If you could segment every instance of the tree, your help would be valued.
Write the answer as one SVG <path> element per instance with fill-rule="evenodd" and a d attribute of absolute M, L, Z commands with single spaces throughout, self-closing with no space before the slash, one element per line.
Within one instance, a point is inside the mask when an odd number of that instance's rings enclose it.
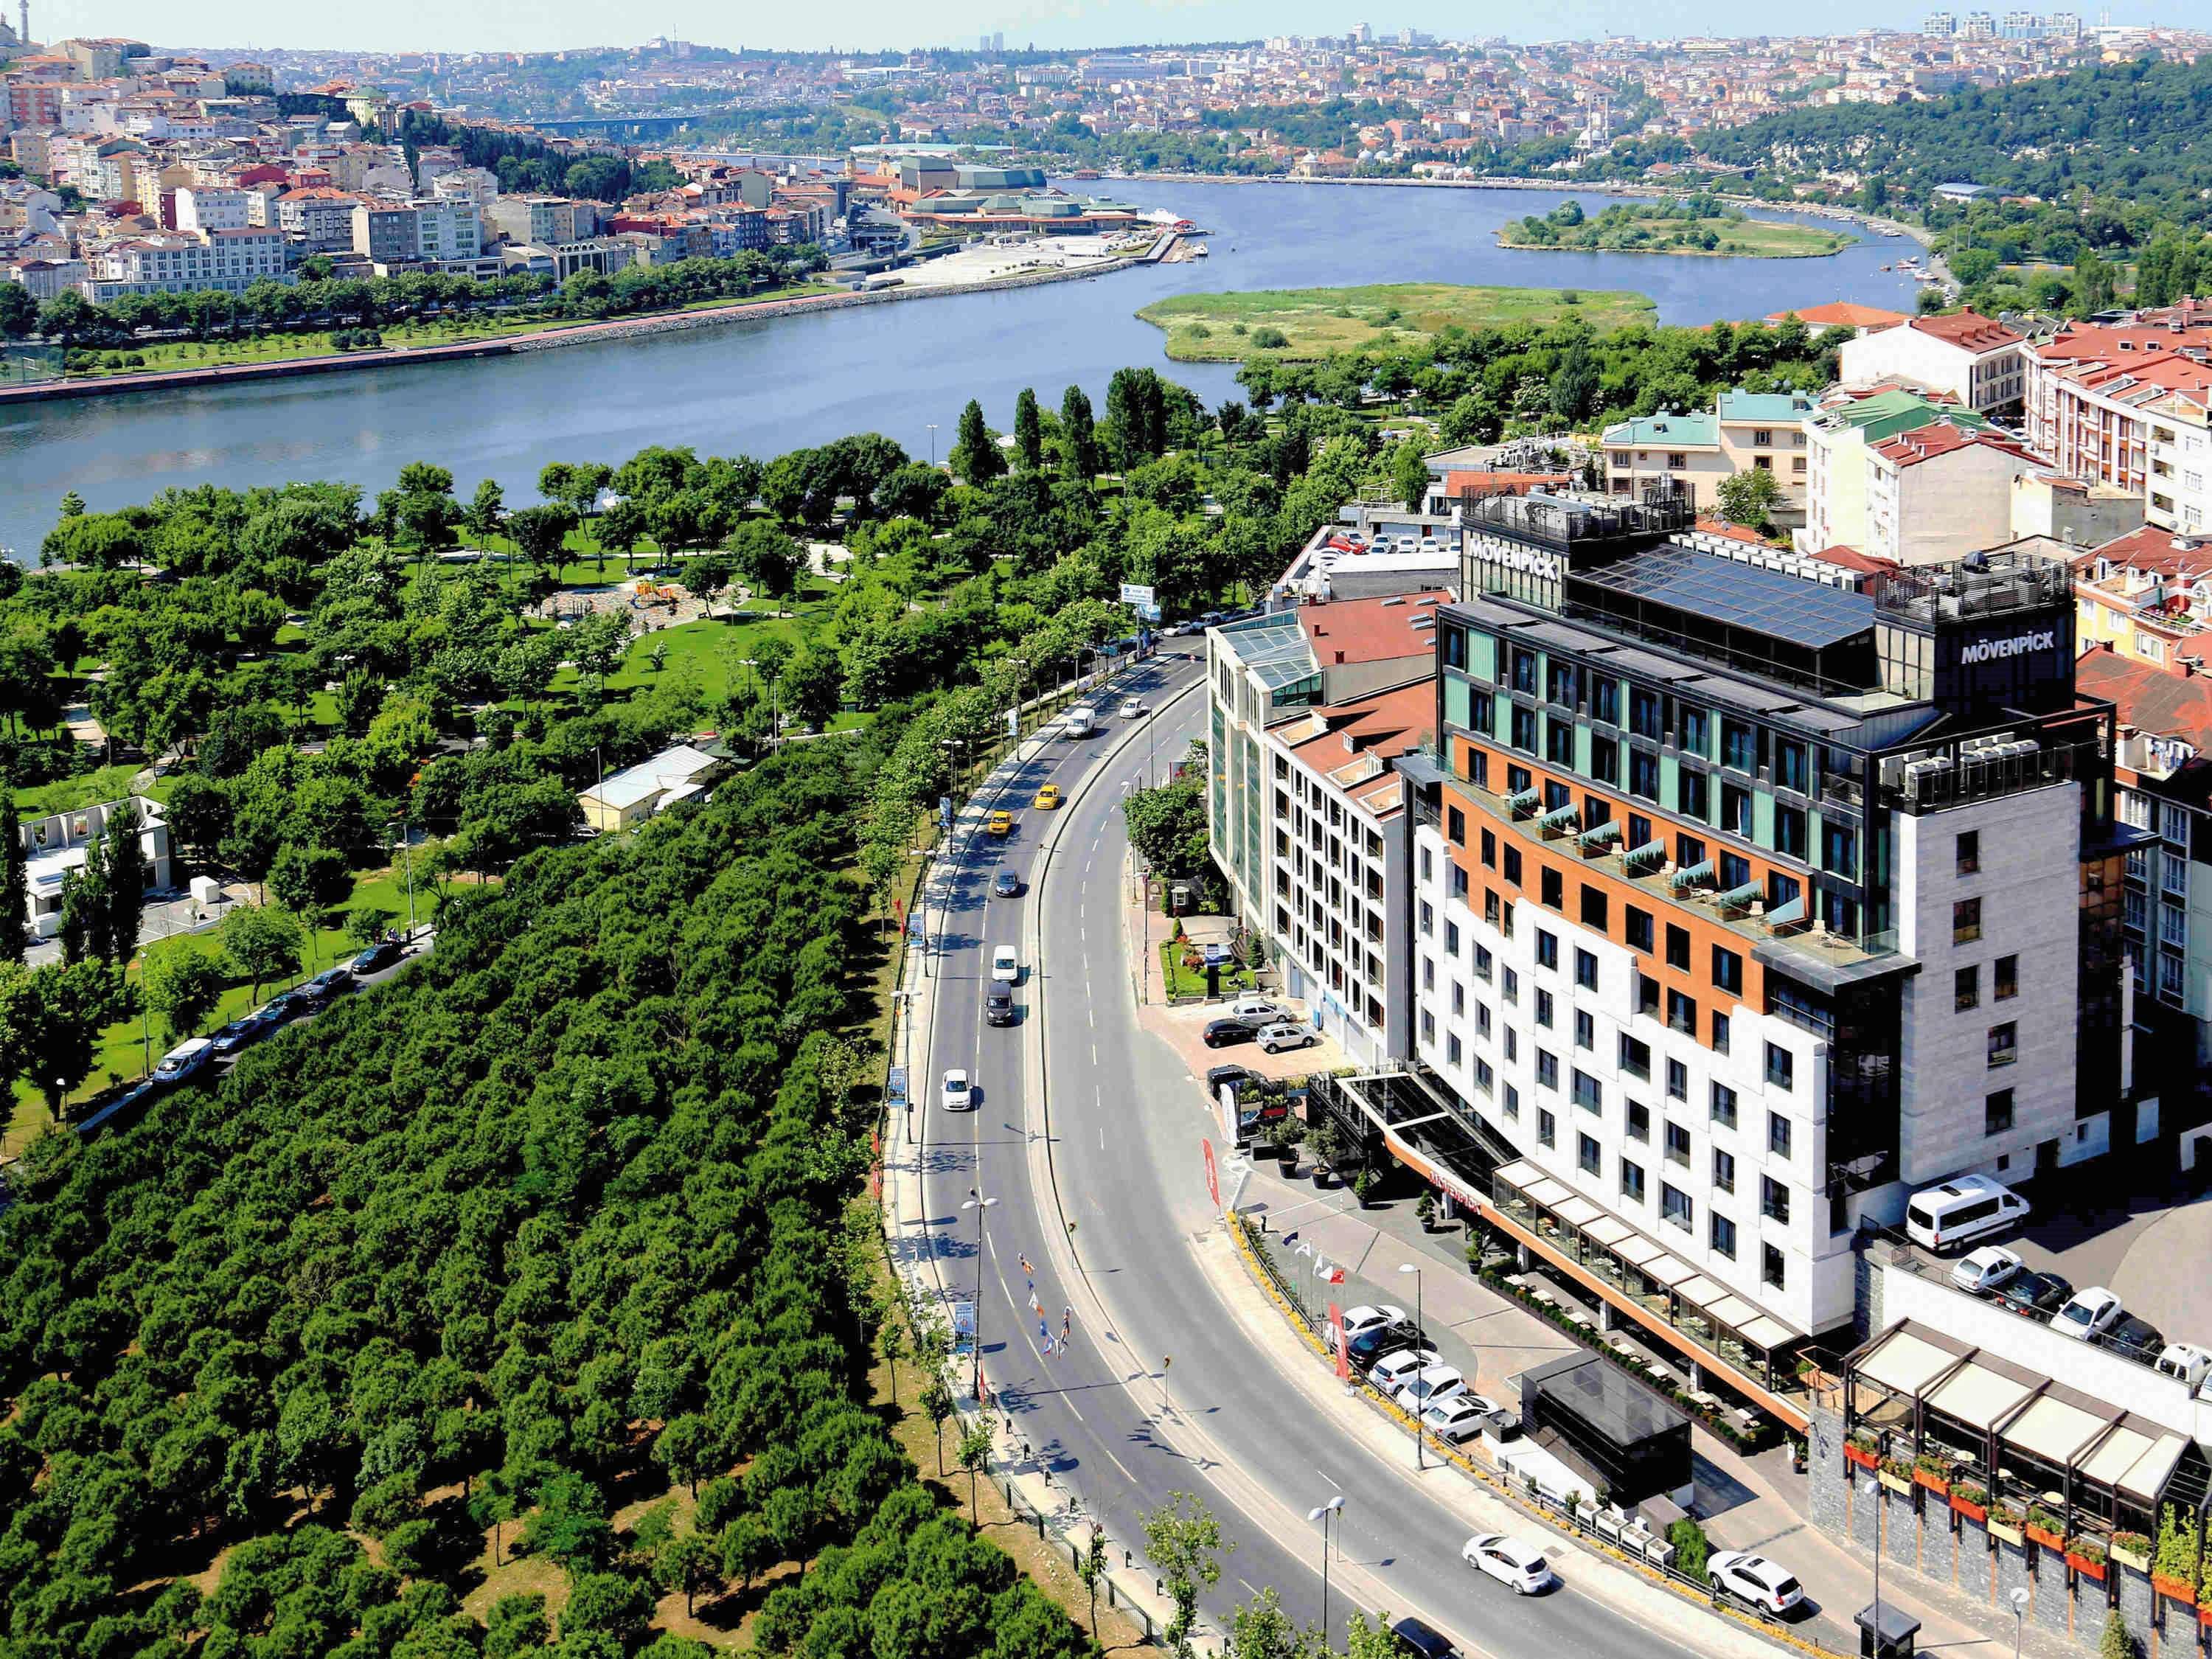
<path fill-rule="evenodd" d="M 1074 479 L 1087 483 L 1097 476 L 1100 469 L 1093 412 L 1087 396 L 1079 386 L 1071 385 L 1064 392 L 1060 412 L 1064 460 L 1066 471 Z"/>
<path fill-rule="evenodd" d="M 1018 396 L 1015 410 L 1014 433 L 1018 452 L 1024 469 L 1033 471 L 1042 466 L 1043 439 L 1041 415 L 1034 390 L 1025 386 Z"/>
<path fill-rule="evenodd" d="M 1077 1559 L 1076 1570 L 1089 1595 L 1089 1623 L 1094 1640 L 1099 1640 L 1099 1628 L 1097 1613 L 1097 1600 L 1099 1583 L 1105 1577 L 1108 1565 L 1107 1541 L 1102 1528 L 1094 1523 L 1091 1527 L 1081 1553 Z"/>
<path fill-rule="evenodd" d="M 844 675 L 836 653 L 810 644 L 795 657 L 783 677 L 783 705 L 800 720 L 819 730 L 825 730 L 842 706 Z"/>
<path fill-rule="evenodd" d="M 1394 491 L 1410 514 L 1421 512 L 1432 481 L 1419 440 L 1410 439 L 1401 443 L 1394 453 L 1391 468 Z"/>
<path fill-rule="evenodd" d="M 1732 523 L 1751 528 L 1764 529 L 1769 523 L 1772 508 L 1784 501 L 1784 493 L 1770 469 L 1750 466 L 1722 480 L 1716 490 L 1723 517 Z"/>
<path fill-rule="evenodd" d="M 1207 855 L 1208 819 L 1203 784 L 1195 778 L 1188 778 L 1152 789 L 1133 790 L 1124 799 L 1123 808 L 1130 843 L 1156 872 L 1170 876 L 1187 875 L 1202 868 Z"/>
<path fill-rule="evenodd" d="M 897 1407 L 897 1367 L 906 1351 L 905 1328 L 896 1313 L 887 1307 L 883 1310 L 877 1333 L 877 1347 L 884 1364 L 890 1389 L 890 1402 L 895 1410 Z"/>
<path fill-rule="evenodd" d="M 119 968 L 103 961 L 86 960 L 27 970 L 13 964 L 0 966 L 0 1077 L 24 1079 L 39 1089 L 56 1120 L 65 1117 L 69 1097 L 92 1074 L 101 1029 L 128 1009 L 129 994 Z"/>
<path fill-rule="evenodd" d="M 687 1413 L 666 1421 L 654 1443 L 653 1455 L 667 1469 L 672 1477 L 685 1482 L 694 1498 L 697 1498 L 701 1477 L 726 1464 L 708 1418 L 696 1413 Z"/>
<path fill-rule="evenodd" d="M 27 859 L 20 818 L 11 790 L 0 779 L 0 963 L 21 962 L 25 957 L 28 909 Z"/>
<path fill-rule="evenodd" d="M 517 511 L 509 516 L 506 528 L 525 557 L 535 565 L 546 566 L 559 562 L 568 534 L 577 527 L 577 517 L 572 507 L 562 502 L 550 502 Z"/>
<path fill-rule="evenodd" d="M 1329 1650 L 1320 1632 L 1311 1629 L 1301 1631 L 1281 1607 L 1279 1595 L 1274 1586 L 1268 1586 L 1232 1612 L 1226 1650 L 1229 1659 L 1316 1659 Z"/>
<path fill-rule="evenodd" d="M 2099 1649 L 2100 1659 L 2137 1659 L 2139 1650 L 2136 1638 L 2126 1625 L 2119 1610 L 2116 1607 L 2109 1610 L 2100 1638 Z"/>
<path fill-rule="evenodd" d="M 941 1477 L 945 1473 L 944 1446 L 944 1425 L 953 1416 L 956 1401 L 939 1368 L 933 1368 L 930 1377 L 922 1392 L 921 1402 L 923 1410 L 932 1421 L 936 1437 L 938 1473 Z"/>
<path fill-rule="evenodd" d="M 805 562 L 805 552 L 796 539 L 773 524 L 761 520 L 750 520 L 739 526 L 727 542 L 732 562 L 755 592 L 781 598 L 793 592 L 798 572 Z"/>
<path fill-rule="evenodd" d="M 653 1613 L 653 1600 L 646 1586 L 617 1572 L 586 1572 L 577 1578 L 559 1621 L 564 1647 L 572 1633 L 594 1632 L 613 1637 L 625 1652 L 639 1645 L 647 1631 Z"/>
<path fill-rule="evenodd" d="M 673 1537 L 655 1553 L 653 1563 L 656 1581 L 665 1589 L 678 1590 L 684 1595 L 686 1617 L 693 1614 L 695 1593 L 713 1583 L 721 1565 L 720 1553 L 695 1530 Z"/>
<path fill-rule="evenodd" d="M 179 941 L 148 952 L 142 969 L 142 992 L 149 1010 L 162 1018 L 171 1045 L 197 1035 L 219 1001 L 228 981 L 217 962 L 191 942 Z"/>
<path fill-rule="evenodd" d="M 1003 475 L 1006 470 L 1005 457 L 986 424 L 979 401 L 971 398 L 959 416 L 957 441 L 947 459 L 954 472 L 969 485 L 981 485 Z"/>
<path fill-rule="evenodd" d="M 1174 1492 L 1166 1504 L 1142 1517 L 1146 1550 L 1170 1595 L 1175 1612 L 1163 1633 L 1168 1646 L 1182 1659 L 1191 1659 L 1190 1635 L 1196 1623 L 1200 1590 L 1216 1585 L 1220 1577 L 1219 1555 L 1234 1551 L 1233 1544 L 1224 1545 L 1218 1522 L 1204 1501 L 1188 1492 Z"/>
<path fill-rule="evenodd" d="M 319 925 L 320 918 L 349 894 L 353 882 L 343 854 L 333 849 L 287 843 L 271 864 L 267 882 L 270 893 L 283 907 L 311 925 Z"/>
<path fill-rule="evenodd" d="M 465 514 L 465 522 L 473 535 L 481 539 L 497 534 L 505 520 L 503 490 L 495 480 L 488 477 L 481 481 Z"/>
<path fill-rule="evenodd" d="M 978 1505 L 978 1480 L 980 1472 L 988 1466 L 992 1450 L 992 1441 L 988 1429 L 979 1423 L 964 1432 L 959 1442 L 957 1451 L 958 1462 L 970 1474 L 971 1498 L 971 1523 L 981 1524 Z"/>
<path fill-rule="evenodd" d="M 237 975 L 249 980 L 252 999 L 258 1002 L 261 986 L 297 970 L 304 945 L 300 925 L 286 912 L 264 906 L 239 905 L 225 916 L 218 932 L 223 952 Z"/>

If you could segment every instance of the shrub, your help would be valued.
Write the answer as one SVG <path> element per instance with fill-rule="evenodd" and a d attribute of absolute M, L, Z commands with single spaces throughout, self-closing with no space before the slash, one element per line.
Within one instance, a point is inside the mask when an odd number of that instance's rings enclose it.
<path fill-rule="evenodd" d="M 1666 1533 L 1666 1540 L 1676 1551 L 1674 1565 L 1678 1570 L 1692 1577 L 1703 1577 L 1710 1552 L 1710 1542 L 1703 1528 L 1696 1520 L 1684 1516 L 1670 1523 Z"/>
<path fill-rule="evenodd" d="M 1262 325 L 1253 331 L 1250 337 L 1255 345 L 1265 349 L 1285 349 L 1289 343 L 1287 337 L 1282 331 L 1271 325 Z"/>

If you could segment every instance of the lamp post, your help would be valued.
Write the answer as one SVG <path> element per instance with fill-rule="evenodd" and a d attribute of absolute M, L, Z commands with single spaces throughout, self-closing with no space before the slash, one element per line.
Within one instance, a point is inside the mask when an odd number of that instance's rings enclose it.
<path fill-rule="evenodd" d="M 930 933 L 929 901 L 931 878 L 925 875 L 921 890 L 922 929 L 922 951 L 926 977 L 934 977 L 933 963 L 935 953 Z M 954 750 L 954 759 L 947 793 L 949 799 L 956 795 L 959 787 L 967 739 L 955 737 L 940 740 L 940 746 Z M 951 828 L 949 823 L 945 827 L 949 851 Z"/>
<path fill-rule="evenodd" d="M 1309 1510 L 1309 1522 L 1318 1520 L 1322 1523 L 1324 1536 L 1322 1585 L 1322 1632 L 1324 1650 L 1329 1648 L 1329 1601 L 1330 1525 L 1334 1516 L 1343 1510 L 1345 1498 L 1339 1493 L 1322 1504 Z"/>
<path fill-rule="evenodd" d="M 977 1261 L 975 1297 L 974 1305 L 974 1395 L 980 1407 L 982 1399 L 982 1379 L 981 1354 L 983 1346 L 981 1321 L 983 1294 L 984 1212 L 999 1203 L 999 1199 L 981 1196 L 977 1189 L 971 1188 L 969 1199 L 963 1201 L 961 1208 L 975 1212 L 977 1224 Z"/>
<path fill-rule="evenodd" d="M 400 845 L 405 857 L 405 881 L 408 905 L 408 938 L 411 944 L 416 927 L 416 911 L 412 882 L 411 833 L 408 819 L 404 815 L 400 821 Z"/>
<path fill-rule="evenodd" d="M 1425 1340 L 1425 1334 L 1422 1328 L 1422 1275 L 1419 1265 L 1411 1262 L 1400 1264 L 1398 1271 L 1401 1274 L 1410 1273 L 1414 1277 L 1416 1286 L 1416 1318 L 1415 1346 L 1418 1352 L 1420 1343 Z M 1416 1470 L 1425 1469 L 1424 1432 L 1421 1411 L 1418 1407 L 1413 1414 L 1416 1437 Z"/>
<path fill-rule="evenodd" d="M 931 465 L 933 471 L 936 465 L 936 434 L 938 430 L 938 422 L 930 422 L 926 425 L 930 436 Z"/>
<path fill-rule="evenodd" d="M 2030 1603 L 2031 1593 L 2024 1588 L 2015 1588 L 2008 1593 L 2008 1600 L 2015 1616 L 2015 1634 L 2014 1659 L 2019 1659 L 2025 1613 Z M 1879 1629 L 1879 1610 L 1877 1606 L 1877 1632 Z"/>

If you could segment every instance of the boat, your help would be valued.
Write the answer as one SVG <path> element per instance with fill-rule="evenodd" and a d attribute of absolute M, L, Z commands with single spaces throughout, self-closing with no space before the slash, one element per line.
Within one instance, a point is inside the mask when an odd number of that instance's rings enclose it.
<path fill-rule="evenodd" d="M 1192 250 L 1192 257 L 1195 258 L 1204 258 L 1208 257 L 1208 247 L 1203 243 L 1193 244 Z"/>

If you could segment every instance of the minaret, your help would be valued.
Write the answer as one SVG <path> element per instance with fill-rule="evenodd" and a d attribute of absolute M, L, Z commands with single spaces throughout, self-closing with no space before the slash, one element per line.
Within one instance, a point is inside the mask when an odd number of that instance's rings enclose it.
<path fill-rule="evenodd" d="M 32 43 L 28 30 L 28 13 L 27 0 L 19 0 L 19 45 L 27 47 Z"/>

